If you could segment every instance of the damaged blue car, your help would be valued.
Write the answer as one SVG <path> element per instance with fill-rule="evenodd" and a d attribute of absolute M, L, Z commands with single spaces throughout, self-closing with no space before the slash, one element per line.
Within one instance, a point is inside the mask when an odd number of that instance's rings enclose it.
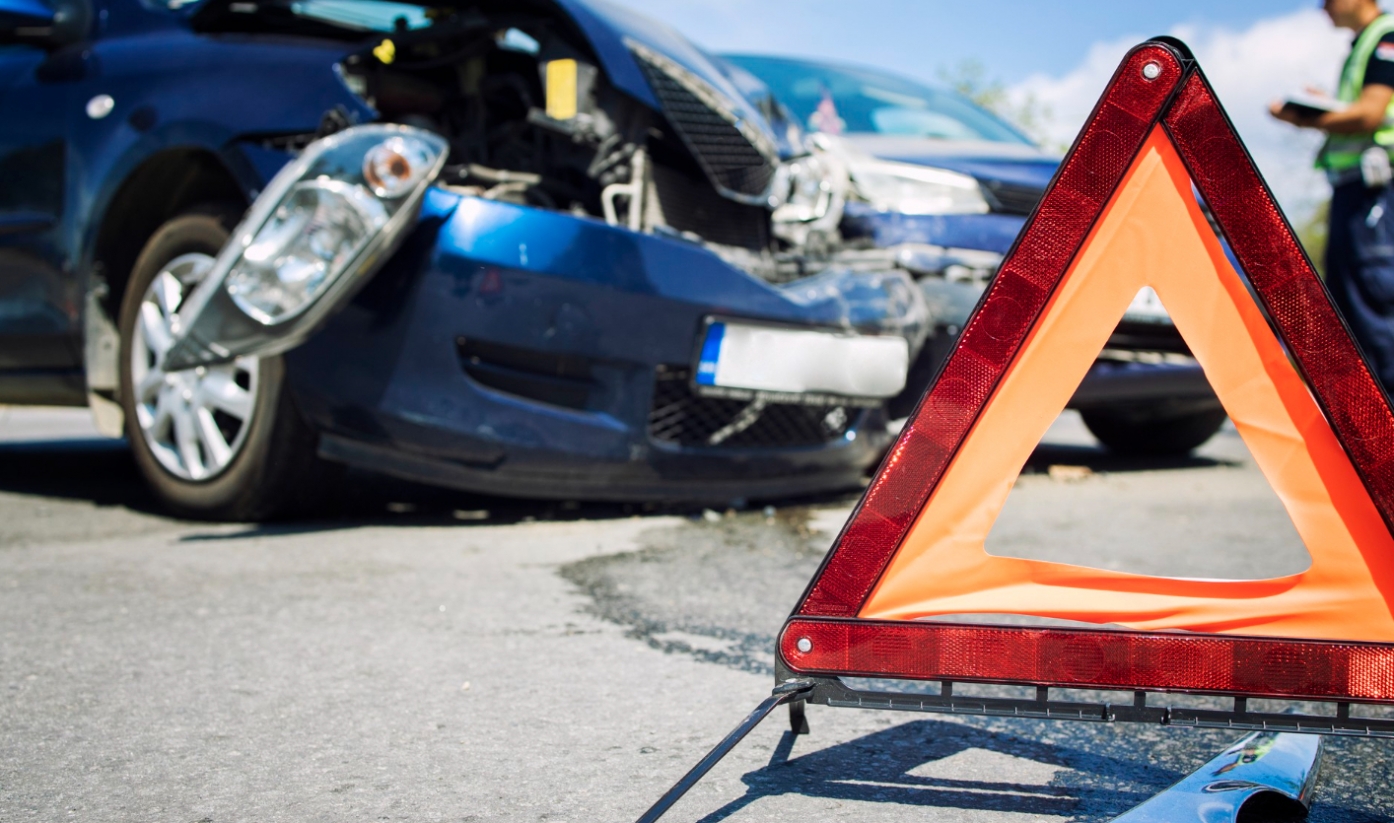
<path fill-rule="evenodd" d="M 471 492 L 566 499 L 733 501 L 854 488 L 887 445 L 886 404 L 901 394 L 930 328 L 926 300 L 892 250 L 841 236 L 851 181 L 837 158 L 817 149 L 755 80 L 637 14 L 581 0 L 470 3 L 349 0 L 0 0 L 0 402 L 90 405 L 102 431 L 127 437 L 138 465 L 160 497 L 181 514 L 256 520 L 296 510 L 327 494 L 337 469 L 350 465 Z"/>

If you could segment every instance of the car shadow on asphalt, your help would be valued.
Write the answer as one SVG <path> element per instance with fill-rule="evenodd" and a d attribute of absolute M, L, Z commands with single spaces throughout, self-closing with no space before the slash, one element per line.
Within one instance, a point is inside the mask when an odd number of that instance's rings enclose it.
<path fill-rule="evenodd" d="M 124 441 L 97 437 L 78 439 L 44 440 L 0 443 L 0 491 L 42 497 L 86 501 L 100 507 L 122 507 L 145 514 L 168 517 L 167 512 L 141 477 Z"/>
<path fill-rule="evenodd" d="M 617 503 L 498 498 L 421 485 L 367 472 L 350 471 L 343 493 L 331 509 L 307 517 L 254 524 L 233 532 L 224 528 L 184 536 L 187 541 L 219 541 L 274 535 L 320 532 L 374 525 L 403 527 L 422 526 L 504 525 L 523 522 L 611 519 L 643 515 L 699 516 L 711 503 Z M 139 513 L 177 521 L 143 481 L 124 441 L 101 438 L 0 442 L 0 492 L 89 502 L 99 507 L 122 507 Z M 1083 466 L 1097 473 L 1202 468 L 1224 464 L 1208 457 L 1139 458 L 1114 456 L 1099 447 L 1041 444 L 1023 469 L 1028 473 L 1046 473 L 1053 465 Z M 857 501 L 857 491 L 775 500 L 749 501 L 748 506 L 784 508 L 794 506 L 848 505 Z"/>
<path fill-rule="evenodd" d="M 1195 454 L 1181 455 L 1121 455 L 1096 446 L 1072 445 L 1041 443 L 1033 452 L 1023 469 L 1023 473 L 1048 473 L 1050 466 L 1081 466 L 1097 473 L 1113 473 L 1210 468 L 1222 466 L 1238 466 L 1239 462 Z"/>
<path fill-rule="evenodd" d="M 344 484 L 343 495 L 330 509 L 305 518 L 253 524 L 233 533 L 225 530 L 185 536 L 187 540 L 223 540 L 262 535 L 324 531 L 370 525 L 447 525 L 494 524 L 546 519 L 592 519 L 627 516 L 645 508 L 615 504 L 574 504 L 563 501 L 506 500 L 417 485 L 376 475 L 352 473 Z M 144 481 L 124 441 L 102 438 L 0 443 L 0 492 L 85 502 L 101 507 L 118 507 L 166 520 L 181 521 L 166 509 Z"/>
<path fill-rule="evenodd" d="M 249 524 L 237 531 L 220 530 L 184 536 L 189 541 L 231 540 L 264 535 L 304 533 L 378 525 L 402 526 L 495 525 L 534 521 L 620 518 L 645 513 L 701 514 L 702 506 L 579 502 L 498 498 L 416 484 L 366 472 L 350 472 L 343 484 L 341 496 L 328 509 L 305 517 Z M 0 442 L 0 492 L 92 503 L 99 507 L 118 507 L 159 518 L 179 522 L 153 493 L 141 475 L 124 440 L 93 438 Z"/>
<path fill-rule="evenodd" d="M 401 528 L 495 526 L 545 522 L 571 522 L 669 516 L 693 519 L 734 510 L 729 506 L 698 502 L 638 503 L 549 500 L 492 497 L 400 481 L 393 478 L 364 473 L 351 481 L 347 495 L 332 511 L 313 518 L 249 524 L 237 531 L 219 530 L 183 535 L 179 542 L 209 542 L 330 531 L 373 526 Z M 740 509 L 772 505 L 777 508 L 835 505 L 851 506 L 859 496 L 859 492 L 816 495 L 740 504 Z"/>
<path fill-rule="evenodd" d="M 1011 812 L 1083 819 L 1107 819 L 1141 803 L 1183 776 L 1145 762 L 1117 758 L 960 723 L 919 719 L 791 759 L 798 738 L 786 730 L 767 766 L 741 776 L 748 792 L 701 818 L 699 823 L 719 823 L 760 799 L 792 794 L 838 801 L 857 801 L 976 811 Z M 1039 783 L 1021 783 L 991 779 L 1007 757 L 1030 761 L 1042 767 L 1033 772 L 1058 775 Z M 965 753 L 979 762 L 952 762 Z"/>

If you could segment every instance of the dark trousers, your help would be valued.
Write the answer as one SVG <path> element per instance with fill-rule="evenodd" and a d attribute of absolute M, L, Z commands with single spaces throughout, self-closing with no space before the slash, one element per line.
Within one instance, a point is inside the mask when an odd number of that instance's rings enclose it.
<path fill-rule="evenodd" d="M 1386 391 L 1394 390 L 1394 187 L 1366 188 L 1361 181 L 1335 186 L 1331 203 L 1329 236 L 1326 257 L 1326 286 Z"/>

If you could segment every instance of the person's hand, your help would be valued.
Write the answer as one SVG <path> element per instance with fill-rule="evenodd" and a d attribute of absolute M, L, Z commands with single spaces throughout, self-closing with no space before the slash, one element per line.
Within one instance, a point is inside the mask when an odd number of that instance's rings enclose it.
<path fill-rule="evenodd" d="M 1283 100 L 1273 100 L 1269 106 L 1269 112 L 1272 117 L 1281 121 L 1300 127 L 1307 127 L 1312 125 L 1310 117 L 1303 116 L 1296 109 L 1286 106 Z"/>

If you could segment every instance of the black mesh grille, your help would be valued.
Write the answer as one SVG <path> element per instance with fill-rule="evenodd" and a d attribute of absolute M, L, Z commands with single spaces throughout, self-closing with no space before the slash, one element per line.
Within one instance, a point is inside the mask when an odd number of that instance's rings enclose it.
<path fill-rule="evenodd" d="M 816 406 L 781 403 L 762 404 L 752 401 L 702 397 L 693 393 L 689 384 L 691 370 L 681 367 L 661 367 L 657 370 L 655 389 L 649 420 L 649 436 L 657 442 L 690 447 L 747 448 L 780 448 L 818 446 L 843 437 L 856 423 L 861 410 L 842 406 Z"/>
<path fill-rule="evenodd" d="M 636 51 L 647 78 L 664 108 L 664 112 L 715 186 L 730 192 L 751 197 L 762 197 L 768 189 L 775 172 L 775 165 L 726 117 L 710 106 L 653 58 L 641 52 Z M 694 78 L 688 82 L 702 82 Z"/>
<path fill-rule="evenodd" d="M 762 207 L 735 203 L 722 197 L 705 181 L 695 175 L 690 176 L 656 163 L 651 167 L 656 203 L 666 225 L 679 231 L 693 232 L 708 242 L 760 251 L 770 246 L 770 212 Z"/>
<path fill-rule="evenodd" d="M 1029 215 L 1043 196 L 1045 190 L 1032 186 L 1005 183 L 994 180 L 985 180 L 979 182 L 993 212 L 1020 215 Z"/>

